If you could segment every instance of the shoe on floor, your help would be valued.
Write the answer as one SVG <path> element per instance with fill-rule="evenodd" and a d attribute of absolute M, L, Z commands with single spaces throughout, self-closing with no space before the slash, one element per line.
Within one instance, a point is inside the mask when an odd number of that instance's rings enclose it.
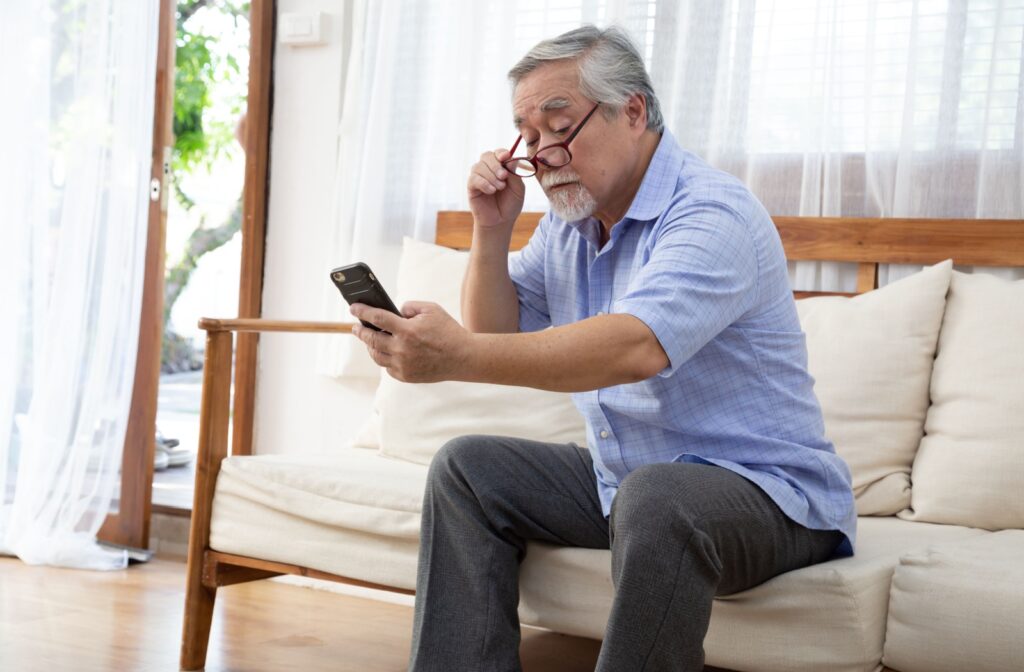
<path fill-rule="evenodd" d="M 158 442 L 154 455 L 154 471 L 162 471 L 168 468 L 170 462 L 169 457 L 166 451 L 160 450 Z"/>
<path fill-rule="evenodd" d="M 157 441 L 155 447 L 156 460 L 155 469 L 160 470 L 156 465 L 160 460 L 161 454 L 167 461 L 167 467 L 175 467 L 184 466 L 190 463 L 195 456 L 193 452 L 183 448 L 177 448 L 170 446 L 163 442 Z M 178 441 L 175 440 L 175 446 Z"/>
<path fill-rule="evenodd" d="M 156 430 L 156 442 L 165 444 L 169 448 L 173 448 L 179 445 L 179 440 L 175 438 L 165 438 L 159 430 Z"/>

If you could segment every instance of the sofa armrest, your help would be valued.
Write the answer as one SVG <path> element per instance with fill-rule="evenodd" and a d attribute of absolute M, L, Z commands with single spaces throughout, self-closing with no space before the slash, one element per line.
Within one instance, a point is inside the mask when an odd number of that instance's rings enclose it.
<path fill-rule="evenodd" d="M 355 323 L 269 320 L 252 318 L 223 319 L 201 318 L 198 326 L 207 332 L 204 362 L 198 453 L 196 463 L 195 487 L 189 540 L 187 597 L 186 604 L 206 615 L 200 617 L 186 618 L 184 635 L 186 642 L 195 639 L 195 630 L 209 627 L 216 587 L 203 584 L 203 574 L 209 548 L 210 527 L 216 483 L 222 461 L 229 455 L 228 438 L 231 407 L 234 332 L 350 333 Z"/>
<path fill-rule="evenodd" d="M 305 333 L 350 333 L 356 323 L 338 322 L 270 320 L 259 318 L 234 318 L 230 319 L 210 318 L 201 318 L 198 324 L 199 328 L 209 332 L 282 332 Z"/>

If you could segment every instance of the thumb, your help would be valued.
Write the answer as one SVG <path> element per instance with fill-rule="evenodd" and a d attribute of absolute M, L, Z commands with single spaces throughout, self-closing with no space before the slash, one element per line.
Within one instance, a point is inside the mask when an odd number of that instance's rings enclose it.
<path fill-rule="evenodd" d="M 411 318 L 417 315 L 438 312 L 440 308 L 437 303 L 418 301 L 408 301 L 403 304 L 401 311 L 404 317 Z"/>

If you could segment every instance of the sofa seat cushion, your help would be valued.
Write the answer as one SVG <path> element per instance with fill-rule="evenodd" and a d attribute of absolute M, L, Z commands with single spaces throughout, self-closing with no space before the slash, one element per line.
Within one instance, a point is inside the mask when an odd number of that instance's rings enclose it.
<path fill-rule="evenodd" d="M 360 580 L 407 589 L 415 588 L 420 508 L 428 468 L 363 449 L 346 449 L 329 455 L 232 457 L 223 462 L 217 484 L 211 524 L 211 547 L 216 550 L 299 565 Z M 706 645 L 708 664 L 751 671 L 873 670 L 881 659 L 891 575 L 901 556 L 937 544 L 990 533 L 969 528 L 904 521 L 893 517 L 877 518 L 861 517 L 856 555 L 782 575 L 748 591 L 716 599 Z M 559 547 L 530 543 L 522 569 L 520 615 L 524 623 L 591 638 L 602 638 L 612 601 L 609 551 Z"/>
<path fill-rule="evenodd" d="M 232 457 L 223 461 L 217 481 L 211 522 L 210 545 L 214 550 L 299 565 L 356 579 L 408 589 L 414 588 L 418 548 L 420 512 L 428 467 L 382 456 L 378 452 L 354 448 L 323 455 L 277 455 Z"/>
<path fill-rule="evenodd" d="M 782 575 L 750 590 L 716 599 L 705 644 L 708 665 L 755 672 L 875 671 L 882 656 L 891 575 L 901 556 L 935 543 L 965 539 L 989 533 L 971 528 L 906 522 L 892 517 L 872 518 L 861 517 L 859 521 L 857 554 Z M 613 595 L 610 575 L 610 551 L 534 545 L 529 548 L 521 573 L 521 614 L 523 621 L 561 632 L 595 638 L 602 638 Z"/>
<path fill-rule="evenodd" d="M 1009 530 L 953 543 L 936 545 L 902 557 L 893 577 L 884 658 L 886 665 L 904 672 L 1002 672 L 1008 670 L 1024 670 L 1024 609 L 1021 590 L 1024 583 L 1024 530 Z"/>

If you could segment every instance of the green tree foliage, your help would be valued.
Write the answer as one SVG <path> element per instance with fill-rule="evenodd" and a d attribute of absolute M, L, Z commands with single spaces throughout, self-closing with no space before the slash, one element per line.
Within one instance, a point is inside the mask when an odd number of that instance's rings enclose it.
<path fill-rule="evenodd" d="M 248 30 L 240 23 L 248 21 L 250 3 L 227 0 L 180 0 L 177 4 L 175 78 L 173 125 L 175 140 L 172 155 L 172 189 L 178 203 L 188 212 L 196 205 L 183 186 L 183 178 L 201 170 L 208 171 L 223 154 L 230 158 L 242 149 L 236 141 L 234 122 L 212 119 L 210 114 L 213 104 L 212 89 L 219 84 L 236 81 L 241 75 L 237 54 L 220 54 L 215 48 L 220 36 L 203 32 L 190 19 L 201 11 L 217 11 L 229 16 L 237 28 Z M 170 317 L 174 304 L 187 285 L 201 257 L 229 241 L 241 227 L 241 197 L 226 220 L 214 226 L 207 226 L 205 218 L 190 235 L 183 250 L 168 252 L 169 263 L 165 275 L 164 318 L 165 329 L 162 368 L 167 371 L 193 368 L 199 364 L 187 342 L 169 329 Z M 244 111 L 245 99 L 230 100 L 232 119 L 237 120 Z"/>
<path fill-rule="evenodd" d="M 231 17 L 235 25 L 248 20 L 249 3 L 237 3 L 224 0 L 180 0 L 177 7 L 174 107 L 173 130 L 175 138 L 172 163 L 174 178 L 175 194 L 183 207 L 190 210 L 194 203 L 181 189 L 180 177 L 189 174 L 202 167 L 208 170 L 216 159 L 225 153 L 230 157 L 237 149 L 234 139 L 234 127 L 228 123 L 209 120 L 208 112 L 212 106 L 211 89 L 219 83 L 231 81 L 241 74 L 235 54 L 219 55 L 210 48 L 218 42 L 218 36 L 203 33 L 191 28 L 189 20 L 200 10 L 219 11 Z M 242 113 L 245 100 L 232 101 L 232 112 L 236 117 Z"/>

